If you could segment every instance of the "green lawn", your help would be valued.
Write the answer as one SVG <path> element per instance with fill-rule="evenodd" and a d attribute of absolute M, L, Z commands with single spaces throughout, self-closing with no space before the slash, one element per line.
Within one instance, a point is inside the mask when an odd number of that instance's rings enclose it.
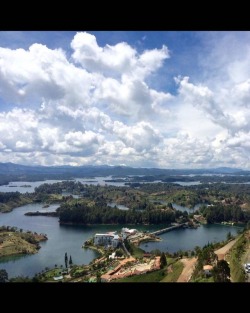
<path fill-rule="evenodd" d="M 178 261 L 172 264 L 172 269 L 173 271 L 169 273 L 167 273 L 163 279 L 162 278 L 161 282 L 176 282 L 181 274 L 184 266 L 180 261 Z"/>
<path fill-rule="evenodd" d="M 40 281 L 54 281 L 54 277 L 61 276 L 61 274 L 64 269 L 58 268 L 53 268 L 55 269 L 51 269 L 47 271 L 40 275 Z"/>
<path fill-rule="evenodd" d="M 132 253 L 133 257 L 138 258 L 143 257 L 143 255 L 145 252 L 143 250 L 136 246 L 131 244 L 131 249 L 132 247 L 131 255 Z"/>

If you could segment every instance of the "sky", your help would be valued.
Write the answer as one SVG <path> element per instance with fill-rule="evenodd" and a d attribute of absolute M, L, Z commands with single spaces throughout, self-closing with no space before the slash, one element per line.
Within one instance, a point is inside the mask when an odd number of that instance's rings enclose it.
<path fill-rule="evenodd" d="M 179 168 L 214 168 L 223 166 L 246 169 L 250 169 L 250 31 L 89 31 L 0 31 L 0 162 L 9 162 L 27 165 L 112 165 L 122 165 L 136 167 Z"/>

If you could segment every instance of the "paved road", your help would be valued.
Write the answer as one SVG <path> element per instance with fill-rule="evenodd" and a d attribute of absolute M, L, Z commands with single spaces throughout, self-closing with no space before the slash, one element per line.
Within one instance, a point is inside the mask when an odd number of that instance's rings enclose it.
<path fill-rule="evenodd" d="M 127 249 L 123 241 L 122 244 L 123 248 L 127 255 L 127 256 L 131 257 L 131 255 Z"/>

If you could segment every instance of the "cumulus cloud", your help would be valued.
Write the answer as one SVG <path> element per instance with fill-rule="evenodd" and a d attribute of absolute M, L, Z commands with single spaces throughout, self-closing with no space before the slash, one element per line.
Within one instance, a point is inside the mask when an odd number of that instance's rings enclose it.
<path fill-rule="evenodd" d="M 160 143 L 161 137 L 157 130 L 156 130 L 148 123 L 144 122 L 140 122 L 136 125 L 131 127 L 124 125 L 120 122 L 115 121 L 117 122 L 114 123 L 113 131 L 116 136 L 123 142 L 124 142 L 126 146 L 134 149 L 138 152 L 143 153 L 153 148 Z"/>
<path fill-rule="evenodd" d="M 69 53 L 60 48 L 52 49 L 39 43 L 34 43 L 27 49 L 0 48 L 0 162 L 13 162 L 25 164 L 60 165 L 108 164 L 113 165 L 123 164 L 142 167 L 165 167 L 172 168 L 232 166 L 245 168 L 250 166 L 250 110 L 250 77 L 248 71 L 250 64 L 250 56 L 249 33 L 237 35 L 237 33 L 203 34 L 200 38 L 200 49 L 197 58 L 197 68 L 203 71 L 189 77 L 185 73 L 185 69 L 181 69 L 177 76 L 172 78 L 176 83 L 174 91 L 164 74 L 158 75 L 160 70 L 168 71 L 169 50 L 167 46 L 168 42 L 164 42 L 157 48 L 138 50 L 135 45 L 121 40 L 113 44 L 100 45 L 97 37 L 87 32 L 78 32 L 72 39 Z M 175 49 L 170 58 L 175 59 Z M 197 57 L 190 53 L 189 57 Z"/>
<path fill-rule="evenodd" d="M 141 55 L 133 48 L 129 44 L 122 42 L 112 46 L 107 44 L 103 47 L 99 47 L 95 36 L 86 32 L 76 33 L 71 43 L 71 46 L 74 51 L 72 55 L 75 62 L 81 64 L 81 66 L 90 72 L 95 72 L 110 76 L 121 76 L 128 75 L 143 79 L 148 75 L 158 69 L 166 58 L 169 58 L 169 52 L 167 47 L 164 44 L 161 49 L 146 50 Z"/>

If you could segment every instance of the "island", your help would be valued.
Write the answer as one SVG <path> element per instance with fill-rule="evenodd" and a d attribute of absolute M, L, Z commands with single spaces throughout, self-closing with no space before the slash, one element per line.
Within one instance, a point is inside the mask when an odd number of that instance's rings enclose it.
<path fill-rule="evenodd" d="M 34 198 L 33 198 L 32 194 L 26 193 L 28 194 L 22 194 L 18 192 L 9 192 L 3 193 L 5 192 L 0 192 L 0 212 L 5 213 L 11 212 L 14 209 L 23 205 L 27 204 L 32 203 Z"/>
<path fill-rule="evenodd" d="M 16 227 L 4 226 L 0 226 L 0 258 L 8 256 L 15 255 L 33 254 L 37 253 L 40 248 L 39 242 L 44 241 L 48 239 L 46 234 L 39 234 L 35 232 L 27 231 L 24 232 L 21 228 L 19 231 Z"/>
<path fill-rule="evenodd" d="M 44 216 L 57 217 L 58 215 L 59 214 L 55 211 L 49 212 L 43 212 L 37 211 L 35 212 L 27 212 L 23 215 L 30 216 Z"/>

